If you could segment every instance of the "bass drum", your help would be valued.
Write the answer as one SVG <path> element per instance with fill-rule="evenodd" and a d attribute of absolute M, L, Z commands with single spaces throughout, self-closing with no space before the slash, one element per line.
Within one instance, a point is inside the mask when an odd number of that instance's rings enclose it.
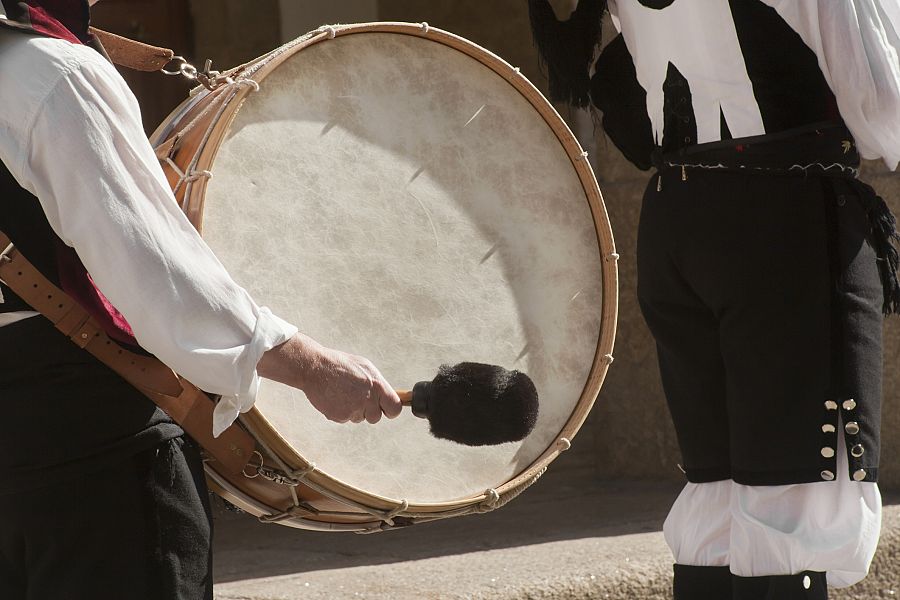
<path fill-rule="evenodd" d="M 212 90 L 200 88 L 157 130 L 153 140 L 182 208 L 232 275 L 255 299 L 324 344 L 370 358 L 394 387 L 405 389 L 434 376 L 439 365 L 472 360 L 524 371 L 533 379 L 540 397 L 540 415 L 534 431 L 521 442 L 489 447 L 467 447 L 430 437 L 427 423 L 408 412 L 374 426 L 330 423 L 295 389 L 264 380 L 256 406 L 239 421 L 257 439 L 259 452 L 244 477 L 231 477 L 207 463 L 211 486 L 233 503 L 264 520 L 319 530 L 366 531 L 488 510 L 501 506 L 538 478 L 557 454 L 566 449 L 594 403 L 612 356 L 617 297 L 616 255 L 607 214 L 585 153 L 557 113 L 519 71 L 487 51 L 459 37 L 424 24 L 376 23 L 322 28 L 226 74 Z"/>

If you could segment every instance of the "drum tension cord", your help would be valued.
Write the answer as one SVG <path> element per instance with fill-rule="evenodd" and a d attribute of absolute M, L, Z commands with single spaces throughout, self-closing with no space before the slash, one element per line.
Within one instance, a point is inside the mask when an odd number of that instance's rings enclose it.
<path fill-rule="evenodd" d="M 309 463 L 304 469 L 294 470 L 289 473 L 265 465 L 263 456 L 258 450 L 252 453 L 258 464 L 253 464 L 253 458 L 245 467 L 243 475 L 250 479 L 261 477 L 276 484 L 290 487 L 294 504 L 290 509 L 270 515 L 259 517 L 260 521 L 264 523 L 275 523 L 283 520 L 311 515 L 324 515 L 346 516 L 342 512 L 320 511 L 301 501 L 295 492 L 295 488 L 303 483 L 307 476 L 316 469 L 315 463 Z M 349 503 L 383 522 L 377 526 L 356 533 L 365 533 L 388 528 L 412 524 L 412 520 L 401 522 L 395 522 L 396 517 L 407 510 L 409 506 L 408 501 L 404 500 L 390 511 L 380 511 L 356 502 Z M 306 480 L 307 485 L 323 493 L 325 492 Z"/>
<path fill-rule="evenodd" d="M 173 158 L 184 136 L 215 112 L 214 122 L 223 114 L 229 103 L 235 96 L 240 87 L 246 87 L 253 91 L 259 91 L 259 85 L 255 80 L 248 78 L 240 78 L 236 79 L 231 76 L 222 76 L 219 72 L 210 70 L 211 61 L 207 60 L 204 72 L 197 72 L 196 68 L 186 62 L 182 62 L 178 71 L 161 70 L 168 75 L 183 75 L 189 79 L 200 81 L 208 90 L 219 90 L 213 101 L 180 130 L 178 134 L 160 143 L 155 149 L 158 159 L 174 171 L 178 178 L 172 190 L 177 195 L 183 185 L 188 188 L 184 195 L 185 200 L 190 196 L 190 188 L 195 181 L 212 177 L 212 171 L 197 169 L 201 151 L 196 151 L 184 169 L 180 168 Z M 203 135 L 200 148 L 208 142 L 213 127 L 209 125 Z M 183 57 L 176 57 L 172 59 L 184 61 Z M 235 88 L 229 93 L 229 88 Z"/>
<path fill-rule="evenodd" d="M 407 500 L 403 500 L 390 511 L 379 510 L 345 497 L 340 500 L 377 518 L 381 522 L 354 532 L 360 534 L 369 534 L 407 526 L 414 524 L 473 514 L 482 514 L 500 508 L 515 498 L 539 479 L 547 470 L 546 466 L 530 478 L 501 495 L 496 489 L 490 488 L 485 491 L 485 499 L 476 504 L 419 517 L 402 515 L 410 508 Z M 332 497 L 328 490 L 307 479 L 308 475 L 316 469 L 316 464 L 310 463 L 303 470 L 290 470 L 277 456 L 274 460 L 282 466 L 283 470 L 266 466 L 263 455 L 258 451 L 253 451 L 257 464 L 251 459 L 245 468 L 243 474 L 250 479 L 260 476 L 274 483 L 290 487 L 294 506 L 284 511 L 259 517 L 261 523 L 273 523 L 294 518 L 302 519 L 311 515 L 326 516 L 359 516 L 355 513 L 345 513 L 334 511 L 321 511 L 300 500 L 296 493 L 296 488 L 303 483 L 312 489 L 328 497 Z M 557 440 L 558 452 L 564 452 L 572 446 L 568 438 L 562 437 Z"/>

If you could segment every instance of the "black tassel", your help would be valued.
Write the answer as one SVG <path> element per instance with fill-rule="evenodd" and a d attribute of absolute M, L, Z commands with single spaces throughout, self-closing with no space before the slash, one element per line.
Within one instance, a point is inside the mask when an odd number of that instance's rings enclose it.
<path fill-rule="evenodd" d="M 872 228 L 874 248 L 878 256 L 879 268 L 884 294 L 883 311 L 885 315 L 894 314 L 900 314 L 900 282 L 898 282 L 897 271 L 900 266 L 900 255 L 895 244 L 900 242 L 900 236 L 896 228 L 896 220 L 883 198 L 879 197 L 871 186 L 855 181 L 856 185 L 863 189 L 861 196 L 864 202 Z"/>
<path fill-rule="evenodd" d="M 586 107 L 590 102 L 590 85 L 589 72 L 595 49 L 601 42 L 601 25 L 603 13 L 606 8 L 606 0 L 580 0 L 576 9 L 567 21 L 558 21 L 548 0 L 528 0 L 531 25 L 534 38 L 542 62 L 547 68 L 549 83 L 549 95 L 552 100 L 564 102 L 580 108 Z"/>

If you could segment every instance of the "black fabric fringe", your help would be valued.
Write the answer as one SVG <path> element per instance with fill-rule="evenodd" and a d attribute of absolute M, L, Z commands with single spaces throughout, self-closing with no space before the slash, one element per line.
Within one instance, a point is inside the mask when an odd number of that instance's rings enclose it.
<path fill-rule="evenodd" d="M 549 82 L 549 95 L 552 100 L 564 102 L 580 108 L 588 106 L 590 102 L 590 85 L 589 72 L 595 49 L 600 43 L 602 17 L 606 7 L 606 0 L 580 0 L 577 7 L 568 20 L 558 21 L 548 0 L 528 0 L 530 19 L 533 35 L 542 63 L 546 66 Z"/>
<path fill-rule="evenodd" d="M 885 315 L 894 314 L 900 314 L 900 284 L 898 280 L 897 271 L 900 266 L 900 255 L 895 244 L 900 243 L 900 236 L 896 228 L 896 219 L 884 200 L 876 192 L 872 187 L 859 181 L 855 181 L 854 185 L 860 189 L 862 199 L 872 227 L 872 243 L 878 256 L 879 268 L 884 294 L 883 311 Z"/>

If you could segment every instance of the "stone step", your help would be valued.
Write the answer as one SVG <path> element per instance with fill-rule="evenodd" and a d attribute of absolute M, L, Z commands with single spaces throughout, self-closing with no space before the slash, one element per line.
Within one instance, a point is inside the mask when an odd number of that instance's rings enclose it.
<path fill-rule="evenodd" d="M 217 600 L 369 599 L 374 600 L 507 600 L 670 599 L 671 557 L 661 535 L 661 523 L 679 488 L 668 484 L 601 482 L 567 474 L 563 477 L 546 476 L 520 498 L 495 513 L 459 518 L 373 535 L 306 532 L 275 525 L 264 525 L 247 515 L 217 514 L 215 590 Z M 900 591 L 900 505 L 886 505 L 882 541 L 871 575 L 861 584 L 831 593 L 836 600 L 899 599 Z"/>

